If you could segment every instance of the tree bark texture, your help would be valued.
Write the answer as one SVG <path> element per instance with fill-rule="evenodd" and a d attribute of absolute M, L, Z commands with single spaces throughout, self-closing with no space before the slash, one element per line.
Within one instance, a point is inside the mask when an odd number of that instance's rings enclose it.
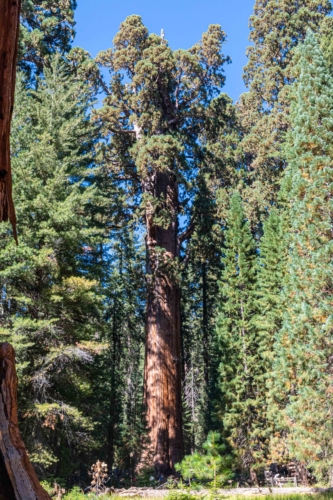
<path fill-rule="evenodd" d="M 202 299 L 203 303 L 202 307 L 203 315 L 202 321 L 203 337 L 203 348 L 204 370 L 204 375 L 206 387 L 208 391 L 209 381 L 209 349 L 208 326 L 208 321 L 207 292 L 207 267 L 206 263 L 203 263 L 202 272 Z"/>
<path fill-rule="evenodd" d="M 51 497 L 41 487 L 36 474 L 30 462 L 18 428 L 17 405 L 17 378 L 15 366 L 15 352 L 11 345 L 3 342 L 0 346 L 0 500 L 50 500 Z"/>
<path fill-rule="evenodd" d="M 180 291 L 176 281 L 172 276 L 172 266 L 176 264 L 179 252 L 177 239 L 178 225 L 177 217 L 178 211 L 178 188 L 176 180 L 163 173 L 159 172 L 155 174 L 153 194 L 155 199 L 163 199 L 170 215 L 171 221 L 168 227 L 157 225 L 154 221 L 153 211 L 146 210 L 147 242 L 147 275 L 149 275 L 147 308 L 146 331 L 145 374 L 144 399 L 146 410 L 146 421 L 149 431 L 150 451 L 156 471 L 165 474 L 171 473 L 174 469 L 174 465 L 183 458 L 182 412 L 181 393 L 180 334 Z"/>
<path fill-rule="evenodd" d="M 118 304 L 115 300 L 113 307 L 113 322 L 110 343 L 112 349 L 110 363 L 110 369 L 111 389 L 109 411 L 108 445 L 108 457 L 107 461 L 108 465 L 108 470 L 112 471 L 114 466 L 115 446 L 116 428 L 119 418 L 119 410 L 118 406 L 119 390 L 118 388 L 119 384 L 116 373 L 119 368 L 119 353 L 121 352 L 121 348 L 119 334 L 119 325 L 117 323 L 116 312 Z"/>
<path fill-rule="evenodd" d="M 18 46 L 21 0 L 0 0 L 0 222 L 10 220 L 12 226 L 15 239 L 17 242 L 16 227 L 16 221 L 15 210 L 12 197 L 12 181 L 10 155 L 10 135 L 11 121 L 13 109 L 16 77 L 16 67 Z"/>
<path fill-rule="evenodd" d="M 296 469 L 298 473 L 298 477 L 300 482 L 301 482 L 302 486 L 309 486 L 308 472 L 306 466 L 304 462 L 298 462 L 296 466 Z"/>

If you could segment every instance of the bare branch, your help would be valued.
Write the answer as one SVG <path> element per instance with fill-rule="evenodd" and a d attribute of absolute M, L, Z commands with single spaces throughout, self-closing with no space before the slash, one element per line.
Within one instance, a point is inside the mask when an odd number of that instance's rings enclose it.
<path fill-rule="evenodd" d="M 99 80 L 99 82 L 100 86 L 105 93 L 106 95 L 110 96 L 111 94 L 111 93 L 106 84 L 101 76 L 100 76 L 98 80 Z"/>
<path fill-rule="evenodd" d="M 174 118 L 168 122 L 168 126 L 170 126 L 175 124 L 180 120 L 178 119 L 180 118 L 176 117 Z"/>
<path fill-rule="evenodd" d="M 191 253 L 191 246 L 189 245 L 187 249 L 185 257 L 183 261 L 183 265 L 186 270 L 187 265 L 188 265 Z"/>
<path fill-rule="evenodd" d="M 132 134 L 136 135 L 136 132 L 133 130 L 119 130 L 111 128 L 109 128 L 110 131 L 115 134 L 120 134 L 125 135 Z"/>
<path fill-rule="evenodd" d="M 193 220 L 189 225 L 185 231 L 178 236 L 178 243 L 179 247 L 186 241 L 190 239 L 195 230 L 196 226 L 196 224 Z"/>

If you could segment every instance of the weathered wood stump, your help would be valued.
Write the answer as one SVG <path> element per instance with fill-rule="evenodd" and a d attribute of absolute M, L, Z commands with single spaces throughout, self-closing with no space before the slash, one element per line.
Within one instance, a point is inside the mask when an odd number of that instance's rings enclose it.
<path fill-rule="evenodd" d="M 25 447 L 20 435 L 18 426 L 17 407 L 17 378 L 15 364 L 15 353 L 13 347 L 7 343 L 2 343 L 0 346 L 0 500 L 50 500 L 51 497 L 44 491 L 31 464 Z"/>

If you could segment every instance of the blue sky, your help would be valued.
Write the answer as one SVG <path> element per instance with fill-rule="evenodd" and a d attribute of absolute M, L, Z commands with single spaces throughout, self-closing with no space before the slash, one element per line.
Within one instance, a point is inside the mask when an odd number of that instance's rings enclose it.
<path fill-rule="evenodd" d="M 249 37 L 248 19 L 253 10 L 254 0 L 78 0 L 78 6 L 76 14 L 76 29 L 77 33 L 75 44 L 84 48 L 94 56 L 101 50 L 111 47 L 113 38 L 117 31 L 120 24 L 128 15 L 135 14 L 141 15 L 144 23 L 151 32 L 160 33 L 162 27 L 166 33 L 166 38 L 173 49 L 188 48 L 198 41 L 208 25 L 214 23 L 221 24 L 228 37 L 228 42 L 225 46 L 225 51 L 232 59 L 232 64 L 226 67 L 226 74 L 227 78 L 225 90 L 235 101 L 245 89 L 242 79 L 242 71 L 246 61 L 245 53 Z"/>

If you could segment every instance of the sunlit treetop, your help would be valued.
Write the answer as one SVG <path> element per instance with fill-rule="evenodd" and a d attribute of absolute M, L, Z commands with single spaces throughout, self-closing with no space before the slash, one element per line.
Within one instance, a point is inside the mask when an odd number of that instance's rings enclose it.
<path fill-rule="evenodd" d="M 58 51 L 63 54 L 69 51 L 75 34 L 74 29 L 75 24 L 74 19 L 74 14 L 77 4 L 76 0 L 23 0 L 22 6 L 21 27 L 20 50 L 19 58 L 21 67 L 30 73 L 33 72 L 41 73 L 48 57 Z"/>

